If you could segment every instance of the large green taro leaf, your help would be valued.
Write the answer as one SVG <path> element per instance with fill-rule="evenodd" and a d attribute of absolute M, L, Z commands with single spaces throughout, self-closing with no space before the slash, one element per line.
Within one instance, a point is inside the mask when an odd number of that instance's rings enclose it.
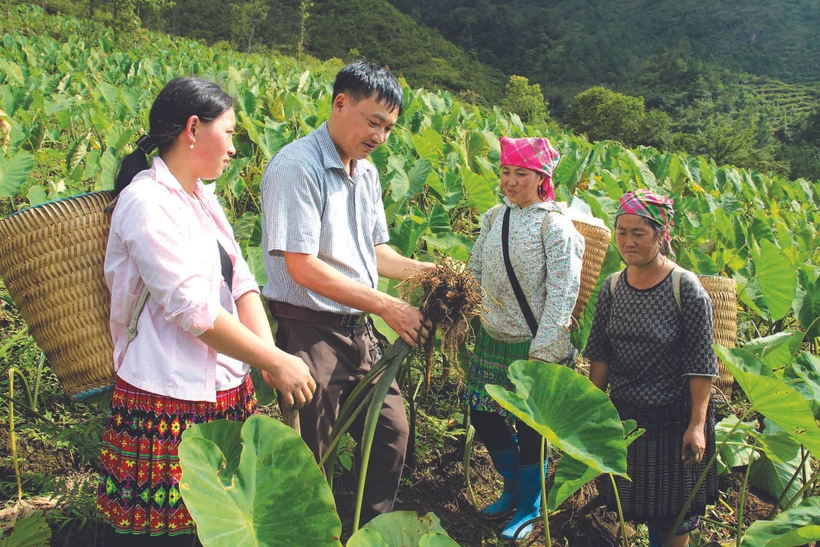
<path fill-rule="evenodd" d="M 283 545 L 340 546 L 341 525 L 330 489 L 309 450 L 296 432 L 278 421 L 261 415 L 251 416 L 245 423 L 222 420 L 196 425 L 185 431 L 179 450 L 182 475 L 180 486 L 183 499 L 195 521 L 200 539 L 207 547 L 279 546 Z"/>
<path fill-rule="evenodd" d="M 458 547 L 458 544 L 449 537 L 441 526 L 438 517 L 432 512 L 425 515 L 421 515 L 411 511 L 396 511 L 378 516 L 369 522 L 351 537 L 346 547 Z"/>
<path fill-rule="evenodd" d="M 715 425 L 715 444 L 724 447 L 719 451 L 717 459 L 718 472 L 721 476 L 730 473 L 732 468 L 747 465 L 753 460 L 755 452 L 750 444 L 745 441 L 750 432 L 754 430 L 755 422 L 743 422 L 729 436 L 729 433 L 738 421 L 736 416 L 730 415 Z"/>
<path fill-rule="evenodd" d="M 755 267 L 755 276 L 759 283 L 760 288 L 771 316 L 775 320 L 781 319 L 787 315 L 796 293 L 797 283 L 797 277 L 793 266 L 786 256 L 769 240 L 762 240 L 760 244 L 760 254 L 753 260 Z"/>
<path fill-rule="evenodd" d="M 760 375 L 754 372 L 768 367 L 752 355 L 739 349 L 727 348 L 715 343 L 712 347 L 732 373 L 757 412 L 768 418 L 792 437 L 797 442 L 804 445 L 816 457 L 820 457 L 820 432 L 809 404 L 797 391 L 778 378 Z"/>
<path fill-rule="evenodd" d="M 514 394 L 497 385 L 487 385 L 486 390 L 499 404 L 539 432 L 553 445 L 572 458 L 585 464 L 598 473 L 611 473 L 626 477 L 626 447 L 623 428 L 617 411 L 606 394 L 585 377 L 564 366 L 536 361 L 520 361 L 513 362 L 508 371 L 508 375 L 517 390 Z"/>
<path fill-rule="evenodd" d="M 562 503 L 589 482 L 599 476 L 598 472 L 583 463 L 564 453 L 555 471 L 554 482 L 548 496 L 548 510 L 552 511 L 557 510 Z M 645 430 L 636 428 L 636 422 L 632 420 L 623 421 L 623 429 L 627 447 L 641 436 Z"/>
<path fill-rule="evenodd" d="M 34 166 L 34 159 L 32 155 L 27 152 L 19 152 L 11 158 L 7 159 L 0 155 L 0 198 L 13 196 L 21 185 L 26 181 Z"/>
<path fill-rule="evenodd" d="M 808 544 L 814 541 L 820 540 L 820 497 L 809 497 L 800 504 L 778 515 L 771 521 L 758 521 L 751 524 L 743 538 L 742 547 L 795 547 Z"/>
<path fill-rule="evenodd" d="M 786 369 L 782 378 L 803 395 L 810 405 L 816 418 L 820 420 L 820 358 L 807 352 L 802 352 Z"/>
<path fill-rule="evenodd" d="M 773 370 L 784 367 L 793 361 L 794 357 L 799 350 L 803 339 L 803 333 L 799 331 L 785 331 L 768 336 L 755 339 L 748 341 L 743 347 L 743 351 L 753 354 Z"/>

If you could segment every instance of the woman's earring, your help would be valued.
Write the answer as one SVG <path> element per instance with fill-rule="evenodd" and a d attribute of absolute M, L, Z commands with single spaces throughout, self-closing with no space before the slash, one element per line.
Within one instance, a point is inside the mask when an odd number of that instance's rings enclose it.
<path fill-rule="evenodd" d="M 192 142 L 189 147 L 192 151 L 194 148 L 194 143 Z"/>

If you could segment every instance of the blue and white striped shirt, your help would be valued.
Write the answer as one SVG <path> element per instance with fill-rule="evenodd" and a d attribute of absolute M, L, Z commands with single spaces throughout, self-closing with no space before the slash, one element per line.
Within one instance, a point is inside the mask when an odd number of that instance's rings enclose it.
<path fill-rule="evenodd" d="M 367 160 L 354 161 L 352 178 L 346 171 L 325 123 L 312 133 L 287 145 L 278 152 L 265 170 L 262 180 L 262 242 L 265 268 L 268 278 L 262 292 L 267 299 L 316 310 L 340 313 L 357 313 L 361 311 L 337 303 L 297 284 L 288 271 L 282 252 L 290 252 L 314 255 L 344 275 L 375 289 L 378 282 L 375 246 L 387 242 L 389 238 L 382 199 L 382 192 L 377 169 Z"/>

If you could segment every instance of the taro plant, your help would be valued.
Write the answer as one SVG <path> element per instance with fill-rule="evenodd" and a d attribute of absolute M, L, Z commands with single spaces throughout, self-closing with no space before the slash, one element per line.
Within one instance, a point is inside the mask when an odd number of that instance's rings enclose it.
<path fill-rule="evenodd" d="M 291 428 L 271 418 L 256 414 L 243 423 L 225 420 L 192 426 L 184 432 L 179 452 L 183 474 L 180 483 L 182 497 L 196 523 L 200 540 L 206 547 L 276 546 L 283 545 L 340 546 L 341 525 L 331 491 L 309 449 Z M 352 536 L 347 545 L 354 547 L 458 547 L 442 528 L 438 518 L 432 513 L 422 516 L 405 510 L 378 516 Z"/>
<path fill-rule="evenodd" d="M 398 511 L 378 516 L 365 525 L 353 535 L 347 543 L 347 547 L 458 547 L 457 543 L 452 540 L 441 526 L 438 517 L 432 513 L 421 515 L 408 511 Z"/>
<path fill-rule="evenodd" d="M 210 547 L 268 546 L 288 544 L 295 545 L 340 546 L 341 525 L 330 490 L 315 462 L 313 455 L 295 431 L 274 419 L 257 414 L 243 423 L 225 420 L 195 425 L 184 432 L 179 451 L 182 473 L 180 493 L 197 525 L 197 532 L 202 543 Z"/>
<path fill-rule="evenodd" d="M 567 367 L 557 364 L 523 360 L 511 363 L 508 374 L 517 391 L 511 392 L 497 385 L 487 385 L 486 390 L 501 406 L 541 434 L 545 442 L 557 448 L 563 453 L 559 467 L 564 468 L 559 475 L 556 470 L 555 494 L 550 493 L 549 505 L 545 484 L 545 478 L 542 474 L 542 506 L 547 544 L 551 542 L 548 518 L 549 512 L 557 509 L 557 505 L 599 474 L 607 473 L 627 478 L 625 429 L 614 406 L 607 395 L 600 390 L 587 378 Z M 634 429 L 634 423 L 627 424 L 628 434 Z M 625 542 L 627 537 L 622 529 L 622 537 Z M 544 451 L 542 446 L 542 464 L 544 459 Z"/>

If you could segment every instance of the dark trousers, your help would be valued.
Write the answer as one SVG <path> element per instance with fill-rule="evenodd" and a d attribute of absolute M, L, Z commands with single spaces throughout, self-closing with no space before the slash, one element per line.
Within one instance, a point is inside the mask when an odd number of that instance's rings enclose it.
<path fill-rule="evenodd" d="M 499 414 L 471 409 L 470 419 L 478 437 L 488 450 L 503 450 L 515 445 L 515 439 L 506 419 Z M 528 465 L 540 462 L 541 435 L 521 420 L 516 420 L 516 435 L 519 447 L 519 465 Z"/>
<path fill-rule="evenodd" d="M 279 316 L 276 344 L 280 349 L 304 359 L 317 385 L 312 402 L 300 410 L 301 436 L 318 461 L 325 451 L 340 408 L 357 383 L 380 357 L 380 352 L 370 324 L 366 322 L 354 327 L 342 327 L 288 318 Z M 409 434 L 407 417 L 398 384 L 394 381 L 390 388 L 381 411 L 371 452 L 364 493 L 361 521 L 365 523 L 380 514 L 391 511 L 398 491 Z M 360 446 L 365 413 L 363 411 L 349 431 Z"/>

